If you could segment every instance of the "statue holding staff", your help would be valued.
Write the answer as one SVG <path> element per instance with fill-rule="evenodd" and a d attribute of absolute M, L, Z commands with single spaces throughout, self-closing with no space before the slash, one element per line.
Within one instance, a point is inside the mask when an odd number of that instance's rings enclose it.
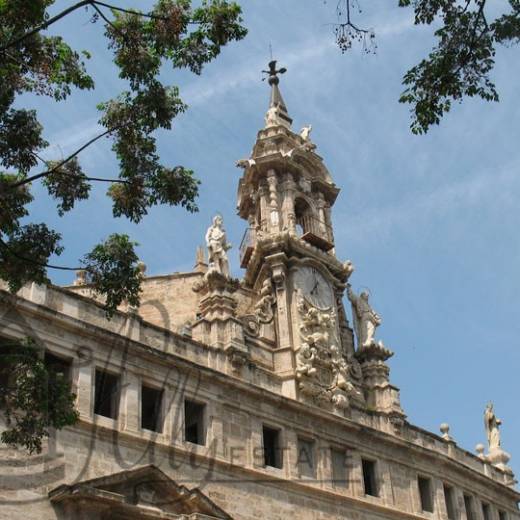
<path fill-rule="evenodd" d="M 212 224 L 208 229 L 205 237 L 206 243 L 208 249 L 209 263 L 210 270 L 216 271 L 229 278 L 230 276 L 229 264 L 227 252 L 231 247 L 231 245 L 227 240 L 226 234 L 223 228 L 223 217 L 217 214 L 213 219 Z"/>
<path fill-rule="evenodd" d="M 357 296 L 352 290 L 350 284 L 347 284 L 347 294 L 352 306 L 353 320 L 354 328 L 358 341 L 358 348 L 367 347 L 375 343 L 374 337 L 376 328 L 381 324 L 381 318 L 372 308 L 369 303 L 369 295 L 367 291 L 363 291 Z"/>
<path fill-rule="evenodd" d="M 494 412 L 493 406 L 492 402 L 487 404 L 484 414 L 484 418 L 485 428 L 487 436 L 489 448 L 489 452 L 499 449 L 501 444 L 499 427 L 501 424 L 501 420 L 497 418 Z"/>

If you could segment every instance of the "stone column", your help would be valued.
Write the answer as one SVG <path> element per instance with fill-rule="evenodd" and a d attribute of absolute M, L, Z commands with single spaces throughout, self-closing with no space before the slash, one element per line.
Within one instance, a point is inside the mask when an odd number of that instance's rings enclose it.
<path fill-rule="evenodd" d="M 136 432 L 140 430 L 140 395 L 141 391 L 140 384 L 140 379 L 130 371 L 126 370 L 123 374 L 121 387 L 123 390 L 123 394 L 121 397 L 121 410 L 120 419 L 123 429 L 129 431 Z"/>
<path fill-rule="evenodd" d="M 391 474 L 388 462 L 384 460 L 377 461 L 378 471 L 378 475 L 375 477 L 378 479 L 380 496 L 384 504 L 388 506 L 393 506 L 393 496 L 392 489 Z"/>
<path fill-rule="evenodd" d="M 81 358 L 78 362 L 77 371 L 77 378 L 76 391 L 77 395 L 76 402 L 77 409 L 83 419 L 84 418 L 92 419 L 93 415 L 94 375 L 93 377 L 94 367 L 92 361 L 82 361 Z"/>
<path fill-rule="evenodd" d="M 298 453 L 298 438 L 295 431 L 286 429 L 283 433 L 284 451 L 284 466 L 286 466 L 285 474 L 288 479 L 293 480 L 297 480 L 300 478 L 298 461 L 299 454 Z"/>
<path fill-rule="evenodd" d="M 323 194 L 321 192 L 317 194 L 317 199 L 316 204 L 318 212 L 319 226 L 319 230 L 323 236 L 330 240 L 329 231 L 327 224 L 327 220 L 325 212 L 325 202 Z"/>
<path fill-rule="evenodd" d="M 285 181 L 283 184 L 283 198 L 282 209 L 283 229 L 286 229 L 292 236 L 296 236 L 296 218 L 294 205 L 296 184 L 291 173 L 286 173 L 285 177 Z"/>
<path fill-rule="evenodd" d="M 268 195 L 268 191 L 264 183 L 258 187 L 260 210 L 260 228 L 263 233 L 268 233 L 270 229 L 269 222 L 269 212 Z"/>
<path fill-rule="evenodd" d="M 267 174 L 267 181 L 269 189 L 269 224 L 271 233 L 276 233 L 280 231 L 280 217 L 278 201 L 278 188 L 277 190 L 278 181 L 276 173 L 274 169 L 270 169 Z"/>
<path fill-rule="evenodd" d="M 285 253 L 279 253 L 266 257 L 266 262 L 270 265 L 272 272 L 272 276 L 275 286 L 275 295 L 277 304 L 278 346 L 280 348 L 291 346 L 291 329 L 289 301 L 287 287 L 287 269 L 286 264 L 287 258 Z"/>
<path fill-rule="evenodd" d="M 334 244 L 334 236 L 332 222 L 330 205 L 325 201 L 323 210 L 324 212 L 324 221 L 326 225 L 327 231 L 327 235 L 331 243 Z M 335 254 L 335 248 L 334 248 L 329 251 L 329 252 L 333 254 Z"/>
<path fill-rule="evenodd" d="M 348 470 L 349 480 L 349 491 L 355 496 L 364 496 L 364 488 L 362 466 L 362 462 L 361 455 L 357 452 L 349 451 L 347 455 L 349 456 Z"/>
<path fill-rule="evenodd" d="M 443 519 L 447 519 L 448 517 L 446 502 L 444 495 L 444 485 L 442 480 L 436 478 L 432 478 L 432 487 L 433 497 L 434 511 L 437 516 Z"/>

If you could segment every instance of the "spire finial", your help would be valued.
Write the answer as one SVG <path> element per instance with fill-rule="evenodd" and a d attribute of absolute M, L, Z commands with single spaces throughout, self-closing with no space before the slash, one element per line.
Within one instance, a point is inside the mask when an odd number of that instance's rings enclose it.
<path fill-rule="evenodd" d="M 266 127 L 281 125 L 290 128 L 292 121 L 288 114 L 286 106 L 278 87 L 279 81 L 278 74 L 283 74 L 288 70 L 284 67 L 278 69 L 276 68 L 277 60 L 271 60 L 268 65 L 268 70 L 263 70 L 262 72 L 267 75 L 268 82 L 271 87 L 271 95 L 268 113 L 266 115 Z"/>

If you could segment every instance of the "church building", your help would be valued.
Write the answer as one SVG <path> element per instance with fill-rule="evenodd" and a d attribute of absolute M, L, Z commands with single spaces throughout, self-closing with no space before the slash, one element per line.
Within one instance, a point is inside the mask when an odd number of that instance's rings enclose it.
<path fill-rule="evenodd" d="M 484 412 L 488 446 L 478 445 L 475 455 L 458 446 L 443 423 L 439 436 L 409 423 L 397 389 L 392 383 L 387 361 L 394 353 L 378 338 L 379 314 L 373 309 L 368 292 L 354 293 L 349 281 L 355 271 L 352 262 L 336 256 L 332 214 L 339 190 L 312 141 L 310 125 L 296 133 L 279 87 L 281 72 L 272 60 L 268 73 L 270 100 L 264 126 L 258 132 L 250 157 L 236 162 L 242 173 L 238 186 L 237 211 L 245 226 L 239 250 L 231 253 L 222 216 L 214 216 L 192 272 L 146 276 L 144 264 L 140 307 L 122 306 L 110 320 L 80 271 L 72 287 L 28 285 L 13 296 L 0 284 L 0 336 L 5 339 L 34 338 L 71 381 L 80 418 L 76 425 L 52 433 L 40 455 L 0 446 L 0 519 L 155 519 L 314 520 L 520 520 L 516 482 L 500 440 L 500 422 L 490 404 Z M 243 272 L 239 280 L 230 273 L 228 254 L 238 254 Z"/>

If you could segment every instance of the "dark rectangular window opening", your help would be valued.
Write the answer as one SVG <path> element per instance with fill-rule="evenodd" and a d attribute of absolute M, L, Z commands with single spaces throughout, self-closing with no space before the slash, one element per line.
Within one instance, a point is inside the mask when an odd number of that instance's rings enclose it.
<path fill-rule="evenodd" d="M 433 502 L 432 490 L 431 479 L 424 477 L 418 476 L 418 485 L 420 497 L 422 511 L 433 513 L 434 509 Z"/>
<path fill-rule="evenodd" d="M 298 455 L 297 459 L 300 476 L 304 476 L 308 477 L 315 478 L 316 474 L 316 470 L 314 452 L 314 441 L 310 440 L 302 439 L 298 439 Z"/>
<path fill-rule="evenodd" d="M 205 404 L 194 402 L 189 400 L 185 400 L 184 413 L 184 417 L 185 427 L 184 431 L 185 435 L 185 441 L 200 445 L 205 445 L 206 441 L 205 418 Z"/>
<path fill-rule="evenodd" d="M 477 520 L 474 512 L 473 505 L 473 499 L 470 495 L 464 494 L 464 503 L 466 514 L 467 520 Z"/>
<path fill-rule="evenodd" d="M 457 516 L 455 501 L 454 489 L 448 485 L 444 485 L 444 494 L 447 513 L 449 520 L 456 520 Z"/>
<path fill-rule="evenodd" d="M 162 433 L 163 428 L 162 411 L 163 390 L 148 387 L 142 384 L 141 393 L 141 428 L 160 433 Z"/>
<path fill-rule="evenodd" d="M 55 374 L 62 377 L 62 378 L 70 383 L 72 378 L 72 361 L 69 359 L 62 358 L 55 355 L 48 351 L 46 351 L 44 355 L 44 363 L 48 371 L 51 371 Z"/>
<path fill-rule="evenodd" d="M 376 476 L 376 462 L 371 460 L 362 459 L 362 466 L 364 486 L 365 494 L 368 495 L 378 497 L 379 493 L 378 484 Z"/>
<path fill-rule="evenodd" d="M 263 442 L 264 464 L 267 466 L 278 468 L 282 468 L 283 465 L 282 454 L 280 447 L 280 430 L 278 429 L 268 427 L 264 425 L 263 428 Z"/>
<path fill-rule="evenodd" d="M 96 369 L 95 378 L 95 388 L 94 411 L 95 414 L 114 419 L 117 419 L 119 408 L 119 394 L 120 390 L 119 386 L 119 376 L 106 372 L 102 370 Z"/>
<path fill-rule="evenodd" d="M 507 513 L 504 511 L 500 511 L 498 512 L 499 516 L 499 520 L 507 520 L 508 518 Z"/>
<path fill-rule="evenodd" d="M 482 508 L 483 520 L 492 520 L 490 506 L 488 503 L 482 503 Z"/>
<path fill-rule="evenodd" d="M 332 479 L 332 486 L 336 488 L 346 488 L 348 484 L 347 458 L 346 451 L 332 448 L 331 451 Z"/>

